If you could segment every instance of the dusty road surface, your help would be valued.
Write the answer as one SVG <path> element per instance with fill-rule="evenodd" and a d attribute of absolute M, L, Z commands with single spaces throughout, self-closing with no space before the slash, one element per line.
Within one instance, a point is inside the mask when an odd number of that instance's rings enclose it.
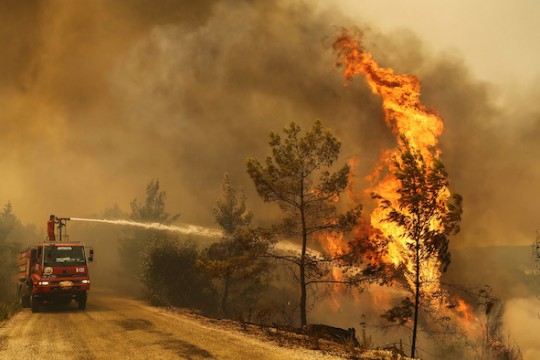
<path fill-rule="evenodd" d="M 313 351 L 281 348 L 273 344 L 261 341 L 247 334 L 217 328 L 185 316 L 149 306 L 140 301 L 118 296 L 106 291 L 92 290 L 89 296 L 87 310 L 79 311 L 75 303 L 67 307 L 50 306 L 44 308 L 41 312 L 32 314 L 29 309 L 25 309 L 0 326 L 0 359 L 20 360 L 29 359 L 82 359 L 225 359 L 336 359 Z"/>

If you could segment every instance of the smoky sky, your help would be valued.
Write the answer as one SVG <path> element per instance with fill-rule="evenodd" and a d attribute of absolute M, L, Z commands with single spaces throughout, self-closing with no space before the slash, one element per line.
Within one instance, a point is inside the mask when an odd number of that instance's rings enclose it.
<path fill-rule="evenodd" d="M 370 93 L 361 77 L 345 84 L 331 46 L 341 27 L 355 26 L 364 32 L 364 43 L 382 65 L 419 76 L 423 86 L 422 98 L 425 105 L 435 108 L 445 119 L 445 130 L 440 142 L 453 190 L 464 197 L 462 232 L 455 241 L 467 245 L 528 243 L 536 227 L 534 210 L 539 173 L 534 160 L 539 152 L 536 140 L 540 130 L 538 122 L 540 111 L 531 99 L 519 108 L 503 107 L 496 102 L 497 88 L 476 80 L 456 54 L 432 54 L 423 47 L 421 36 L 406 32 L 380 33 L 376 25 L 350 18 L 336 10 L 322 10 L 302 1 L 255 2 L 251 1 L 134 1 L 59 2 L 3 1 L 0 5 L 0 146 L 3 175 L 0 200 L 11 201 L 22 222 L 44 222 L 50 213 L 81 218 L 116 204 L 128 211 L 131 199 L 143 197 L 146 184 L 157 177 L 166 193 L 169 213 L 181 213 L 180 221 L 212 226 L 212 208 L 219 196 L 224 172 L 230 172 L 233 183 L 244 188 L 256 220 L 265 222 L 273 212 L 259 200 L 244 169 L 247 156 L 262 158 L 268 155 L 268 134 L 294 121 L 306 129 L 318 118 L 343 142 L 340 162 L 357 155 L 359 166 L 354 169 L 359 180 L 370 173 L 382 149 L 394 146 L 394 140 L 383 120 L 380 99 Z"/>

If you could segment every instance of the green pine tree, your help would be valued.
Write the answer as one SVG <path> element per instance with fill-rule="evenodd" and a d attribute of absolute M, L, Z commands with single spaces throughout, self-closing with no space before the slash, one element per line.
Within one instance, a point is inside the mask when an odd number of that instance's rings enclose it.
<path fill-rule="evenodd" d="M 307 286 L 321 281 L 325 274 L 321 265 L 329 263 L 308 252 L 308 246 L 317 234 L 325 231 L 334 232 L 346 232 L 352 229 L 360 214 L 360 206 L 343 214 L 337 214 L 336 200 L 348 185 L 349 166 L 345 165 L 334 172 L 330 172 L 339 155 L 341 144 L 328 130 L 324 130 L 320 122 L 316 121 L 312 129 L 302 136 L 300 127 L 293 122 L 283 130 L 284 138 L 274 132 L 270 134 L 270 147 L 273 154 L 262 162 L 251 157 L 247 163 L 247 169 L 259 194 L 264 201 L 278 204 L 286 216 L 280 227 L 275 229 L 282 237 L 299 239 L 301 248 L 298 254 L 281 257 L 297 268 L 297 277 L 300 293 L 300 325 L 307 325 Z"/>

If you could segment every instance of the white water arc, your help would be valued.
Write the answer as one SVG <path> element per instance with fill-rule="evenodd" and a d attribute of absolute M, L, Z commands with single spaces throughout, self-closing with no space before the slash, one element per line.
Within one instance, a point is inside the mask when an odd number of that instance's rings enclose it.
<path fill-rule="evenodd" d="M 189 235 L 196 235 L 208 237 L 218 237 L 222 236 L 222 232 L 220 230 L 203 227 L 189 224 L 178 225 L 166 225 L 158 223 L 144 223 L 128 220 L 116 220 L 100 219 L 78 218 L 71 217 L 70 220 L 75 221 L 96 222 L 120 225 L 140 227 L 142 228 L 176 232 Z"/>

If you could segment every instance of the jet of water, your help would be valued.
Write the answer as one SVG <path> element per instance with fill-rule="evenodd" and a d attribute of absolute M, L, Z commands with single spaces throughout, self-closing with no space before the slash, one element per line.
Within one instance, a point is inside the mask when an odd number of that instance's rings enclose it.
<path fill-rule="evenodd" d="M 219 237 L 223 235 L 222 231 L 215 229 L 207 228 L 199 226 L 189 224 L 185 224 L 177 226 L 173 225 L 166 225 L 158 223 L 143 223 L 134 221 L 126 220 L 117 220 L 99 219 L 77 218 L 71 217 L 70 220 L 75 221 L 97 222 L 104 223 L 121 225 L 132 226 L 140 227 L 148 229 L 152 229 L 168 231 L 191 235 L 196 235 L 208 237 Z"/>

